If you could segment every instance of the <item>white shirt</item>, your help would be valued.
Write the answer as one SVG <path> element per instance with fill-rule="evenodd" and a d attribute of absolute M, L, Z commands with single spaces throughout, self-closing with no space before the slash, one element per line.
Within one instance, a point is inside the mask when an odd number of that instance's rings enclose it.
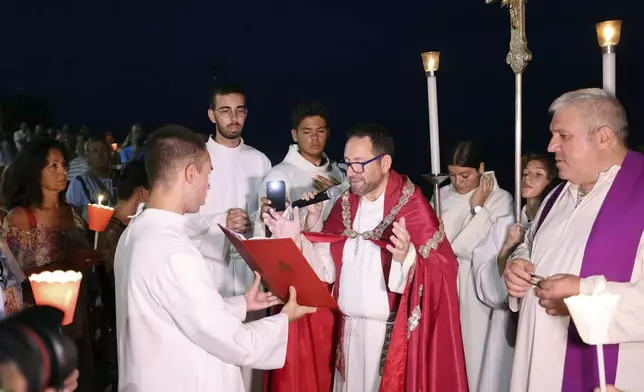
<path fill-rule="evenodd" d="M 205 261 L 185 232 L 186 216 L 155 209 L 145 209 L 134 217 L 119 240 L 115 257 L 115 275 L 119 376 L 119 391 L 128 392 L 168 391 L 239 392 L 245 391 L 239 366 L 248 366 L 261 369 L 281 368 L 285 361 L 289 318 L 283 313 L 250 323 L 243 323 L 246 313 L 246 304 L 243 296 L 224 298 L 218 293 Z"/>
<path fill-rule="evenodd" d="M 410 269 L 415 264 L 417 255 L 413 244 L 403 262 L 392 261 L 387 285 L 382 267 L 381 248 L 376 243 L 358 238 L 347 238 L 343 250 L 342 269 L 340 279 L 341 283 L 338 298 L 338 305 L 345 318 L 344 339 L 344 353 L 346 360 L 346 381 L 336 372 L 334 382 L 334 392 L 377 392 L 381 381 L 379 373 L 380 359 L 385 338 L 387 323 L 390 313 L 387 290 L 403 294 Z M 302 235 L 302 251 L 320 279 L 328 283 L 336 283 L 336 271 L 328 243 L 311 243 Z M 362 197 L 351 228 L 362 233 L 373 229 L 383 220 L 385 191 L 374 202 Z"/>
<path fill-rule="evenodd" d="M 304 158 L 299 152 L 297 144 L 292 144 L 289 148 L 288 152 L 283 161 L 268 171 L 264 180 L 258 190 L 258 198 L 266 196 L 266 186 L 269 181 L 284 181 L 286 186 L 286 193 L 288 200 L 292 202 L 301 199 L 304 193 L 311 192 L 316 192 L 312 179 L 318 175 L 337 180 L 339 183 L 343 183 L 345 179 L 344 173 L 340 170 L 335 162 L 331 162 L 325 155 L 326 161 L 324 164 L 317 166 Z M 324 202 L 324 208 L 322 218 L 325 220 L 329 214 L 336 199 L 331 199 Z M 306 217 L 306 208 L 300 211 L 301 222 L 304 222 Z M 262 217 L 258 216 L 257 224 L 262 224 Z"/>

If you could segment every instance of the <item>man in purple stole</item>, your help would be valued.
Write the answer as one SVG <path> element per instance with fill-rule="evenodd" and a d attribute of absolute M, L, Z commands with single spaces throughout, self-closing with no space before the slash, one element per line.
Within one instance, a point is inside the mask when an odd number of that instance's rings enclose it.
<path fill-rule="evenodd" d="M 550 111 L 554 114 L 550 128 L 553 136 L 547 149 L 555 154 L 560 177 L 567 182 L 553 191 L 543 205 L 530 231 L 507 265 L 504 276 L 510 297 L 510 308 L 520 313 L 510 392 L 592 392 L 599 384 L 595 348 L 582 343 L 562 299 L 575 295 L 605 292 L 621 295 L 617 313 L 609 332 L 611 344 L 604 347 L 606 376 L 609 383 L 624 391 L 644 391 L 644 155 L 627 149 L 628 126 L 624 108 L 614 96 L 599 89 L 584 89 L 564 94 L 551 105 Z M 530 283 L 534 275 L 545 277 L 536 288 Z"/>

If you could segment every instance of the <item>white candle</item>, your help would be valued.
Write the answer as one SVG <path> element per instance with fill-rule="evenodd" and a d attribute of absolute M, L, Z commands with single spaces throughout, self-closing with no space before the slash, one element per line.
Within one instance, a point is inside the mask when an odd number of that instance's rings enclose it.
<path fill-rule="evenodd" d="M 615 95 L 616 93 L 616 56 L 614 51 L 610 52 L 606 51 L 603 55 L 603 89 Z"/>
<path fill-rule="evenodd" d="M 438 115 L 437 92 L 436 77 L 434 73 L 430 72 L 427 77 L 428 89 L 429 114 L 430 136 L 430 144 L 431 170 L 432 174 L 436 175 L 440 174 L 440 155 L 439 136 Z"/>

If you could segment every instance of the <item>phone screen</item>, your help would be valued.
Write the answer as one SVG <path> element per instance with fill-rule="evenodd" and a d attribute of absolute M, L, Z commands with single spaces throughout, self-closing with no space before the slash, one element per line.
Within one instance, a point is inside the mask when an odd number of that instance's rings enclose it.
<path fill-rule="evenodd" d="M 280 212 L 285 210 L 286 206 L 286 189 L 284 181 L 271 181 L 267 183 L 266 196 L 271 202 L 271 207 Z"/>

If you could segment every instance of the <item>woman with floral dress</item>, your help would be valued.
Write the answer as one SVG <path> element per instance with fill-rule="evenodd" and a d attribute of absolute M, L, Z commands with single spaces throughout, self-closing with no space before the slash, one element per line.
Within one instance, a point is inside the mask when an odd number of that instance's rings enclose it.
<path fill-rule="evenodd" d="M 81 387 L 93 378 L 92 344 L 94 335 L 90 328 L 88 306 L 91 302 L 88 287 L 88 278 L 91 274 L 91 267 L 102 260 L 101 254 L 91 248 L 85 223 L 78 212 L 65 201 L 66 178 L 67 174 L 65 152 L 63 145 L 55 140 L 41 139 L 26 144 L 13 161 L 13 170 L 9 171 L 3 191 L 4 202 L 9 211 L 3 223 L 1 232 L 3 252 L 9 260 L 9 264 L 16 264 L 24 275 L 22 285 L 23 301 L 26 306 L 34 304 L 33 295 L 28 279 L 24 279 L 33 273 L 56 270 L 75 270 L 84 274 L 73 324 L 63 329 L 78 343 L 81 368 Z"/>

